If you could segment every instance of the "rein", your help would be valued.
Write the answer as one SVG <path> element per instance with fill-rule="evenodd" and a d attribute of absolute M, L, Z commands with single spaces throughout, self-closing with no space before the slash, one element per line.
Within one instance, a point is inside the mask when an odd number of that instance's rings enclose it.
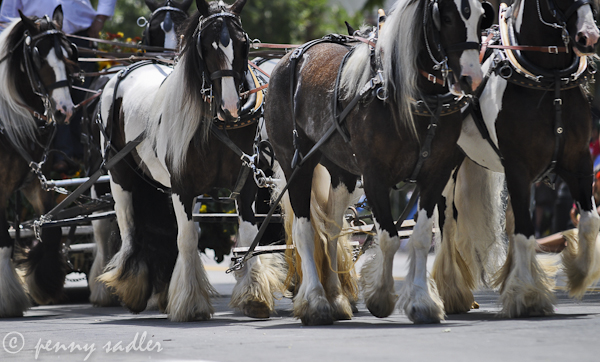
<path fill-rule="evenodd" d="M 345 118 L 365 95 L 373 91 L 380 100 L 385 101 L 387 97 L 383 83 L 382 71 L 378 69 L 375 74 L 359 91 L 339 115 L 337 95 L 333 101 L 333 110 L 334 118 L 333 123 L 327 130 L 320 139 L 305 155 L 301 155 L 299 148 L 299 140 L 295 112 L 292 112 L 293 136 L 294 155 L 291 162 L 292 174 L 271 207 L 251 245 L 243 256 L 232 258 L 233 266 L 225 272 L 229 273 L 240 270 L 251 256 L 265 231 L 269 221 L 277 206 L 292 183 L 304 163 L 337 131 L 347 143 L 349 139 L 342 127 Z M 336 34 L 332 34 L 319 39 L 311 41 L 297 48 L 290 56 L 290 96 L 293 104 L 296 79 L 296 69 L 299 60 L 308 49 L 314 45 L 326 42 L 331 42 L 347 46 L 348 41 L 360 41 L 371 46 L 376 46 L 371 40 L 364 41 L 355 37 L 343 36 Z M 431 116 L 425 143 L 419 154 L 419 159 L 416 166 L 411 175 L 411 183 L 415 180 L 424 162 L 430 156 L 430 149 L 442 108 L 441 103 L 441 97 L 437 97 L 436 115 Z M 425 33 L 427 52 L 435 64 L 434 70 L 442 70 L 444 81 L 449 71 L 447 63 L 448 59 L 444 52 L 443 61 L 437 61 L 432 52 Z M 449 51 L 458 51 L 468 49 L 479 49 L 479 43 L 467 42 L 453 45 Z M 336 95 L 340 79 L 341 70 L 347 58 L 352 51 L 351 49 L 342 60 L 336 80 Z M 430 9 L 424 9 L 424 21 L 423 26 L 426 30 L 430 23 L 428 14 L 430 13 Z M 419 192 L 415 192 L 412 201 L 413 205 Z M 440 44 L 436 37 L 436 45 Z M 443 53 L 443 47 L 438 47 Z M 396 225 L 401 226 L 401 222 Z"/>

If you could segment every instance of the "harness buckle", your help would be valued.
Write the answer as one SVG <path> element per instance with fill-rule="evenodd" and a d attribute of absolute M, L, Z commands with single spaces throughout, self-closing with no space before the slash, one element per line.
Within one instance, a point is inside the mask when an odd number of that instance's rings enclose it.
<path fill-rule="evenodd" d="M 437 77 L 431 74 L 428 74 L 427 78 L 429 82 L 436 83 L 437 81 Z"/>
<path fill-rule="evenodd" d="M 548 53 L 551 54 L 557 54 L 559 53 L 558 48 L 557 46 L 548 46 Z"/>
<path fill-rule="evenodd" d="M 561 98 L 558 98 L 554 99 L 553 103 L 556 107 L 556 105 L 562 106 L 562 100 Z"/>

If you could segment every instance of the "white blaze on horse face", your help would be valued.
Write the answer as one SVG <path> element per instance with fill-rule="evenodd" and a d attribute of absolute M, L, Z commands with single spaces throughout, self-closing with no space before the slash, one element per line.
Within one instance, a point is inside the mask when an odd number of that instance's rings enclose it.
<path fill-rule="evenodd" d="M 66 115 L 65 122 L 67 124 L 73 112 L 74 105 L 69 91 L 69 87 L 61 87 L 51 90 L 50 95 L 54 102 L 57 110 Z M 54 50 L 52 50 L 47 54 L 46 60 L 51 68 L 54 70 L 56 82 L 69 80 L 64 61 L 58 59 Z M 67 58 L 67 53 L 63 48 L 63 57 Z"/>
<path fill-rule="evenodd" d="M 583 37 L 585 40 L 585 44 L 581 44 L 587 47 L 591 47 L 595 46 L 598 41 L 600 35 L 597 26 L 596 26 L 591 6 L 580 6 L 577 11 L 576 33 L 575 40 L 578 43 Z M 588 54 L 583 54 L 576 48 L 574 48 L 575 53 L 580 56 Z"/>
<path fill-rule="evenodd" d="M 221 77 L 221 92 L 222 106 L 223 110 L 227 110 L 232 118 L 238 118 L 238 111 L 239 97 L 236 85 L 233 77 L 229 76 Z M 233 66 L 234 53 L 232 40 L 227 46 L 223 46 L 223 44 L 219 44 L 219 48 L 223 51 L 226 59 L 226 69 L 231 70 Z"/>
<path fill-rule="evenodd" d="M 164 32 L 165 36 L 164 48 L 171 49 L 176 49 L 177 45 L 177 34 L 176 34 L 174 26 L 172 26 L 170 31 L 164 31 L 164 28 L 162 22 L 161 24 L 161 28 Z"/>
<path fill-rule="evenodd" d="M 478 50 L 472 49 L 468 49 L 463 51 L 460 58 L 461 72 L 461 77 L 470 77 L 472 90 L 475 90 L 479 85 L 483 79 L 483 75 L 479 61 L 479 54 Z M 461 6 L 462 0 L 454 0 L 457 8 L 465 25 L 467 33 L 467 37 L 466 42 L 472 42 L 479 43 L 479 21 L 484 11 L 478 0 L 470 0 L 469 2 L 471 13 L 469 19 L 465 19 L 464 15 L 461 10 Z"/>

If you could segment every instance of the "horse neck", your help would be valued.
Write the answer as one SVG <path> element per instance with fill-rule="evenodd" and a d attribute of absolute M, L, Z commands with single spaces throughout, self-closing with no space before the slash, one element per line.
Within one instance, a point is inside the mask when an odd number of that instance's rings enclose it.
<path fill-rule="evenodd" d="M 564 47 L 565 45 L 562 39 L 562 34 L 560 29 L 555 29 L 542 23 L 539 18 L 537 6 L 537 2 L 539 2 L 542 19 L 553 24 L 554 20 L 544 0 L 520 0 L 520 6 L 513 15 L 515 20 L 514 24 L 515 36 L 520 45 L 545 46 L 551 46 Z M 572 63 L 574 55 L 572 51 L 568 53 L 550 54 L 546 53 L 529 51 L 530 52 L 522 52 L 523 56 L 534 64 L 546 69 L 554 69 L 558 70 L 567 68 Z"/>

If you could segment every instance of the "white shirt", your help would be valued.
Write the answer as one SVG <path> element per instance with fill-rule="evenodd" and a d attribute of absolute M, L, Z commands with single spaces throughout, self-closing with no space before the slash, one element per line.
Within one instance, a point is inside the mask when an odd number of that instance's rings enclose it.
<path fill-rule="evenodd" d="M 33 16 L 42 17 L 47 14 L 51 19 L 55 8 L 61 4 L 64 16 L 63 25 L 63 31 L 68 34 L 72 34 L 89 28 L 96 15 L 105 15 L 110 17 L 113 15 L 117 0 L 98 0 L 98 9 L 94 10 L 89 0 L 3 0 L 0 10 L 0 22 L 9 22 L 15 18 L 19 18 L 18 10 L 21 10 L 25 16 Z"/>

